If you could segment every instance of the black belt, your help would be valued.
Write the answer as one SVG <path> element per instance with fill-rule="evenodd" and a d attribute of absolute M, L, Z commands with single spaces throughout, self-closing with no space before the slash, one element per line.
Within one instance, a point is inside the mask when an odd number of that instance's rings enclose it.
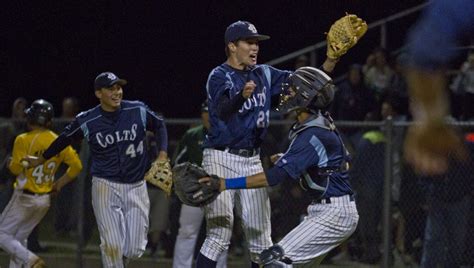
<path fill-rule="evenodd" d="M 22 192 L 23 194 L 30 195 L 45 195 L 50 193 L 36 193 L 26 189 L 23 189 Z"/>
<path fill-rule="evenodd" d="M 237 149 L 226 147 L 215 147 L 212 149 L 214 149 L 230 153 L 236 155 L 244 157 L 252 157 L 258 155 L 260 152 L 260 148 L 255 148 L 241 149 Z"/>
<path fill-rule="evenodd" d="M 317 199 L 313 200 L 313 203 L 322 204 L 330 204 L 331 202 L 331 201 L 330 197 L 326 197 L 328 198 Z M 350 195 L 349 198 L 350 201 L 355 201 L 355 199 L 353 195 Z M 339 196 L 342 197 L 344 196 Z"/>

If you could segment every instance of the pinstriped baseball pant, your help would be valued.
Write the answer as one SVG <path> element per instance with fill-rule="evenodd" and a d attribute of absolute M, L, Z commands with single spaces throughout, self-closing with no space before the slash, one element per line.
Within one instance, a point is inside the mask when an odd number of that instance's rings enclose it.
<path fill-rule="evenodd" d="M 200 251 L 203 255 L 212 260 L 216 261 L 221 253 L 229 247 L 233 227 L 234 217 L 233 210 L 235 205 L 236 210 L 241 216 L 243 228 L 248 244 L 251 259 L 255 261 L 259 253 L 272 245 L 271 237 L 270 208 L 270 204 L 266 188 L 254 189 L 226 190 L 219 195 L 216 200 L 204 208 L 207 222 L 207 234 L 206 239 Z M 205 149 L 203 153 L 203 161 L 202 166 L 209 174 L 213 174 L 227 178 L 253 175 L 263 171 L 259 155 L 247 158 L 235 155 L 222 151 L 211 149 Z"/>
<path fill-rule="evenodd" d="M 100 234 L 101 244 L 100 243 L 103 267 L 109 267 L 120 268 L 124 267 L 123 258 L 124 256 L 131 259 L 140 257 L 144 253 L 147 242 L 148 218 L 150 205 L 145 181 L 129 184 L 121 183 L 117 183 L 104 179 L 93 177 L 92 184 L 92 202 L 95 216 Z"/>
<path fill-rule="evenodd" d="M 318 204 L 314 203 L 308 206 L 308 214 L 301 223 L 286 235 L 278 244 L 283 248 L 286 257 L 290 258 L 297 267 L 300 264 L 309 264 L 308 268 L 318 264 L 313 262 L 316 260 L 320 262 L 327 253 L 351 236 L 356 229 L 359 217 L 355 202 L 350 200 L 349 195 L 331 198 L 331 203 L 326 203 Z"/>

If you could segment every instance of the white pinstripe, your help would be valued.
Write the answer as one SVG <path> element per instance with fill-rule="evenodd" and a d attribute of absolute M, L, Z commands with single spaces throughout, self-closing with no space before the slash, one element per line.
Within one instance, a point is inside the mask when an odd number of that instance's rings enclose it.
<path fill-rule="evenodd" d="M 103 266 L 118 268 L 124 267 L 123 256 L 131 259 L 140 257 L 143 253 L 147 244 L 148 218 L 150 205 L 146 185 L 144 181 L 129 184 L 121 183 L 117 183 L 104 179 L 93 177 L 92 183 L 92 201 L 95 217 L 96 217 L 101 240 L 101 249 Z"/>
<path fill-rule="evenodd" d="M 221 193 L 216 200 L 204 208 L 207 222 L 207 237 L 201 249 L 201 253 L 208 258 L 215 261 L 222 252 L 228 249 L 232 232 L 234 218 L 233 211 L 234 205 L 241 216 L 243 226 L 252 260 L 255 261 L 258 254 L 263 250 L 271 246 L 270 204 L 266 188 L 254 189 L 228 190 Z M 260 156 L 256 156 L 247 158 L 221 151 L 212 149 L 205 149 L 203 153 L 203 160 L 202 167 L 210 174 L 215 174 L 221 177 L 229 178 L 243 176 L 247 176 L 263 172 L 263 168 L 260 160 Z"/>
<path fill-rule="evenodd" d="M 354 200 L 350 201 L 349 195 L 338 197 L 331 197 L 331 203 L 326 204 L 324 200 L 321 204 L 314 203 L 308 206 L 308 216 L 278 243 L 284 250 L 285 256 L 291 259 L 294 264 L 301 264 L 310 262 L 319 257 L 324 255 L 347 239 L 356 229 L 359 217 Z"/>

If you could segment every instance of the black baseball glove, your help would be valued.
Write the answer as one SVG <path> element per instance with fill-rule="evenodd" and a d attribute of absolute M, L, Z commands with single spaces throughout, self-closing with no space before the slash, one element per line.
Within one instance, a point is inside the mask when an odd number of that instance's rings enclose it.
<path fill-rule="evenodd" d="M 187 162 L 174 166 L 172 173 L 174 190 L 179 199 L 186 205 L 197 207 L 207 205 L 216 199 L 219 194 L 220 178 L 215 175 L 210 175 L 203 169 L 197 165 Z M 201 183 L 198 180 L 204 177 L 208 177 L 210 178 L 209 182 Z"/>

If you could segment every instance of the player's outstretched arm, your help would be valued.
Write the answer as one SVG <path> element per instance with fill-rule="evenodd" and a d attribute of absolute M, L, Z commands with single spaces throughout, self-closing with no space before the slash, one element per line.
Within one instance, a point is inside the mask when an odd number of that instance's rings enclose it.
<path fill-rule="evenodd" d="M 440 174 L 444 172 L 448 169 L 448 156 L 450 155 L 461 159 L 465 158 L 466 153 L 459 135 L 449 126 L 444 123 L 449 112 L 448 97 L 446 93 L 446 82 L 444 73 L 440 70 L 436 71 L 426 71 L 419 69 L 411 69 L 408 74 L 410 90 L 412 101 L 411 106 L 415 124 L 408 129 L 407 137 L 405 141 L 405 147 L 404 155 L 408 162 L 412 164 L 416 171 L 428 175 Z"/>
<path fill-rule="evenodd" d="M 232 189 L 241 189 L 260 188 L 269 186 L 273 186 L 277 184 L 286 179 L 290 179 L 291 178 L 287 172 L 284 169 L 277 166 L 275 166 L 267 170 L 265 174 L 264 172 L 245 177 L 227 178 L 220 178 L 219 185 L 219 191 L 221 192 L 225 190 Z M 201 183 L 208 183 L 213 179 L 209 177 L 205 177 L 198 180 Z"/>

